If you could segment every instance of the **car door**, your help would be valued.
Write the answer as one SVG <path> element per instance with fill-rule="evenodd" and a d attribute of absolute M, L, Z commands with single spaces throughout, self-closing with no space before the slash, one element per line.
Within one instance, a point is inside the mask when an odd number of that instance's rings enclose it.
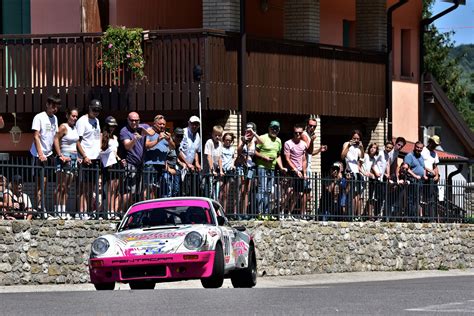
<path fill-rule="evenodd" d="M 235 243 L 236 235 L 227 220 L 223 225 L 219 225 L 222 235 L 221 239 L 223 246 L 224 257 L 225 267 L 226 270 L 234 268 L 236 263 L 236 256 L 235 252 L 233 248 L 233 244 Z M 224 214 L 223 209 L 221 205 L 217 203 L 213 203 L 213 206 L 216 212 L 216 215 L 221 216 Z"/>

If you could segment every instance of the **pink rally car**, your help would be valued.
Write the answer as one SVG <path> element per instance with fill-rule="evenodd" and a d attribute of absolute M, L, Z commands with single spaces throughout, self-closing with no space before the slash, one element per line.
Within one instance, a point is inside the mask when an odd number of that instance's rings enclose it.
<path fill-rule="evenodd" d="M 256 286 L 257 270 L 254 242 L 243 226 L 234 227 L 230 226 L 219 203 L 211 199 L 196 197 L 179 197 L 181 198 L 158 199 L 136 203 L 130 207 L 119 226 L 116 233 L 99 237 L 92 243 L 89 264 L 91 281 L 97 290 L 113 290 L 116 282 L 129 283 L 131 289 L 153 289 L 156 283 L 175 280 L 200 279 L 204 288 L 217 288 L 222 286 L 224 278 L 230 277 L 234 287 L 252 287 Z"/>

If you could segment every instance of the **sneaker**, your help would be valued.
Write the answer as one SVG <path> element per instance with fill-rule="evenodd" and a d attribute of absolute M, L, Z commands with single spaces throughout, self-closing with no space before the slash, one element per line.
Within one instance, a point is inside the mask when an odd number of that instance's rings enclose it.
<path fill-rule="evenodd" d="M 81 216 L 81 220 L 89 220 L 90 218 L 88 214 L 82 214 Z"/>
<path fill-rule="evenodd" d="M 74 217 L 75 220 L 80 220 L 80 214 L 76 213 Z"/>
<path fill-rule="evenodd" d="M 59 219 L 59 217 L 52 215 L 50 215 L 45 219 L 50 220 L 55 220 Z"/>

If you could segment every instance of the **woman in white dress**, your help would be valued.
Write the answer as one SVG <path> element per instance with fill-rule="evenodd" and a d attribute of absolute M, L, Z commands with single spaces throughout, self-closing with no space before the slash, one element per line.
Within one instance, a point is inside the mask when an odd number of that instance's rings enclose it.
<path fill-rule="evenodd" d="M 119 172 L 120 164 L 119 166 L 120 159 L 118 155 L 118 150 L 119 144 L 117 136 L 113 134 L 118 125 L 116 119 L 109 115 L 105 120 L 105 125 L 102 133 L 100 157 L 103 169 L 102 168 L 103 181 L 106 190 L 107 198 L 107 217 L 110 218 L 119 219 L 118 211 L 120 202 L 119 187 Z"/>
<path fill-rule="evenodd" d="M 356 221 L 360 219 L 362 208 L 362 203 L 360 198 L 362 191 L 363 178 L 361 172 L 361 163 L 364 158 L 364 148 L 361 140 L 362 136 L 361 132 L 358 130 L 354 130 L 351 134 L 351 140 L 343 144 L 341 155 L 341 159 L 345 160 L 347 178 L 351 180 L 350 187 L 351 188 L 349 198 L 353 199 L 351 207 L 352 211 L 349 215 L 355 216 Z"/>

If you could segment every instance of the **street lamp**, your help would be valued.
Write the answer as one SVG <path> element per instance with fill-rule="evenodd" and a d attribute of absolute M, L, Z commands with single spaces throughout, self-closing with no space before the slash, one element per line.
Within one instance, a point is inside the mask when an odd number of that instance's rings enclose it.
<path fill-rule="evenodd" d="M 22 133 L 21 129 L 17 126 L 16 119 L 16 113 L 12 113 L 12 114 L 14 118 L 14 125 L 9 132 L 11 135 L 12 141 L 15 145 L 19 143 L 21 139 L 21 135 Z"/>
<path fill-rule="evenodd" d="M 203 144 L 202 136 L 203 138 L 202 129 L 203 122 L 202 113 L 201 90 L 201 85 L 202 69 L 200 65 L 195 65 L 193 69 L 193 74 L 194 82 L 195 80 L 198 84 L 198 101 L 199 117 L 201 121 L 200 126 L 200 139 L 201 137 L 200 148 L 201 153 L 200 156 L 200 163 L 202 169 L 203 163 L 203 157 L 202 142 Z"/>

